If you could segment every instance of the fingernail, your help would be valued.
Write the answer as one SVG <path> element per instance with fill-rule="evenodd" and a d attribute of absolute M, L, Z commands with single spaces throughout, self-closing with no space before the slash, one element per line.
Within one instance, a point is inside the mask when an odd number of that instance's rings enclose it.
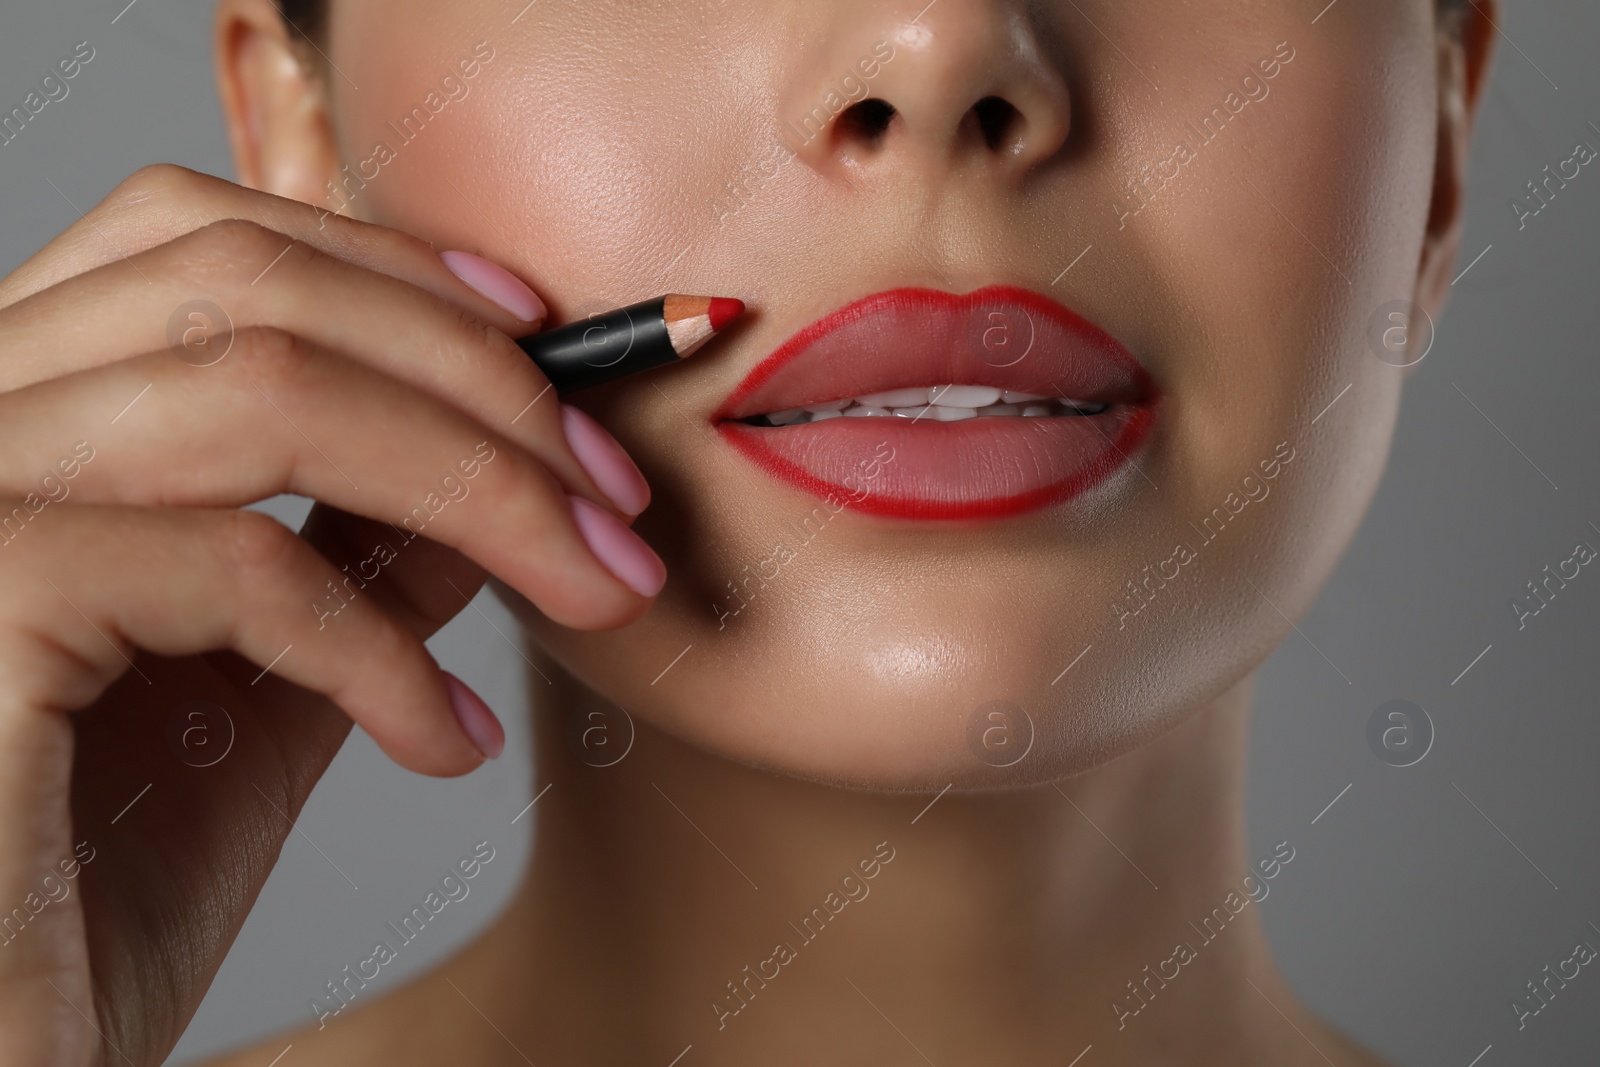
<path fill-rule="evenodd" d="M 593 503 L 578 497 L 569 497 L 576 523 L 586 543 L 598 559 L 619 579 L 641 596 L 653 597 L 663 588 L 666 578 L 665 566 L 653 550 L 631 530 L 613 515 Z"/>
<path fill-rule="evenodd" d="M 443 251 L 439 256 L 448 269 L 464 283 L 520 320 L 528 322 L 540 321 L 546 316 L 547 310 L 543 302 L 527 285 L 503 268 L 486 259 L 462 251 Z"/>
<path fill-rule="evenodd" d="M 637 516 L 648 506 L 651 496 L 649 487 L 642 474 L 618 441 L 594 419 L 578 408 L 562 404 L 562 420 L 567 443 L 583 468 L 601 491 L 620 511 L 629 516 Z"/>
<path fill-rule="evenodd" d="M 471 688 L 450 672 L 442 672 L 451 705 L 460 726 L 479 751 L 488 759 L 496 759 L 504 750 L 505 736 L 503 726 L 490 708 Z"/>

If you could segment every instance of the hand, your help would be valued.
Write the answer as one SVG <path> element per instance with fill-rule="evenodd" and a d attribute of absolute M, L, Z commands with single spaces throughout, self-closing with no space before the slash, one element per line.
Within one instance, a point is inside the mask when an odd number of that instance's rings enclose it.
<path fill-rule="evenodd" d="M 624 625 L 644 613 L 665 577 L 659 560 L 624 524 L 648 500 L 641 476 L 603 429 L 560 402 L 511 337 L 534 330 L 543 305 L 503 276 L 509 311 L 473 289 L 423 241 L 169 166 L 141 171 L 0 285 L 0 1064 L 43 1067 L 160 1062 L 183 1032 L 276 858 L 300 806 L 356 721 L 402 766 L 435 776 L 466 773 L 503 744 L 498 721 L 464 685 L 442 674 L 422 642 L 463 608 L 491 571 L 560 624 L 588 630 Z M 194 700 L 222 706 L 236 733 L 224 763 L 182 757 L 199 741 L 182 707 Z M 244 506 L 286 491 L 318 500 L 300 535 Z M 491 293 L 496 275 L 483 261 L 452 257 L 466 278 Z M 174 310 L 199 299 L 226 311 L 233 333 L 207 320 Z"/>

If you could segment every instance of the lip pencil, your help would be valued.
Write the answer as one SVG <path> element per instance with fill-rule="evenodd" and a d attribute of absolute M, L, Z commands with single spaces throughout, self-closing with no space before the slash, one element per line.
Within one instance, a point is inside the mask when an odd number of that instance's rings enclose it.
<path fill-rule="evenodd" d="M 745 311 L 743 302 L 733 298 L 668 295 L 521 339 L 517 344 L 532 358 L 560 394 L 591 388 L 689 357 Z"/>

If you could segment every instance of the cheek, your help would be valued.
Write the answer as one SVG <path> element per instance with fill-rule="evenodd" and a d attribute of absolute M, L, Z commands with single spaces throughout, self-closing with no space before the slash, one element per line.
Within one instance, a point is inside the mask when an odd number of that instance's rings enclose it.
<path fill-rule="evenodd" d="M 402 16 L 386 5 L 362 5 L 341 25 L 359 93 L 343 90 L 340 104 L 347 160 L 369 156 L 374 139 L 394 144 L 397 158 L 368 189 L 357 214 L 426 237 L 440 247 L 474 247 L 534 282 L 556 317 L 572 319 L 657 290 L 664 268 L 688 265 L 718 227 L 715 198 L 745 162 L 768 105 L 752 93 L 769 80 L 760 69 L 729 71 L 730 59 L 682 18 L 603 5 L 533 5 L 507 34 L 501 5 L 443 6 L 408 3 Z M 419 138 L 401 145 L 394 126 L 480 40 L 495 48 L 463 100 L 450 103 Z M 418 41 L 431 41 L 428 54 L 400 63 L 385 62 L 387 37 L 397 49 L 415 57 Z M 729 122 L 752 126 L 733 138 Z"/>
<path fill-rule="evenodd" d="M 1136 273 L 1156 314 L 1147 348 L 1159 352 L 1168 401 L 1156 453 L 1147 469 L 1157 485 L 1148 514 L 1122 517 L 1132 550 L 1124 568 L 1135 581 L 1144 563 L 1164 559 L 1178 540 L 1193 543 L 1200 559 L 1139 618 L 1145 677 L 1083 675 L 1077 682 L 1149 716 L 1207 696 L 1253 667 L 1290 629 L 1277 609 L 1294 618 L 1315 598 L 1353 534 L 1381 477 L 1399 407 L 1404 372 L 1379 361 L 1368 342 L 1369 327 L 1385 303 L 1413 296 L 1432 182 L 1435 124 L 1431 31 L 1411 24 L 1426 6 L 1361 3 L 1346 12 L 1352 20 L 1309 38 L 1302 26 L 1239 28 L 1227 49 L 1236 86 L 1253 61 L 1287 38 L 1298 48 L 1263 102 L 1250 104 L 1213 143 L 1198 145 L 1195 164 L 1120 235 L 1138 245 Z M 1214 541 L 1194 527 L 1259 471 L 1281 441 L 1296 449 L 1265 501 L 1248 504 Z M 1165 86 L 1162 105 L 1200 117 L 1223 98 L 1215 77 Z M 1185 69 L 1176 52 L 1169 69 Z"/>
<path fill-rule="evenodd" d="M 1190 363 L 1174 369 L 1175 395 L 1184 398 L 1171 439 L 1183 465 L 1201 476 L 1175 482 L 1170 499 L 1202 514 L 1233 492 L 1281 440 L 1296 448 L 1297 457 L 1280 478 L 1271 499 L 1249 509 L 1275 515 L 1250 548 L 1263 555 L 1231 561 L 1239 574 L 1265 564 L 1255 581 L 1290 615 L 1309 602 L 1342 552 L 1374 491 L 1387 456 L 1405 374 L 1377 358 L 1370 336 L 1386 304 L 1413 297 L 1432 184 L 1435 121 L 1431 37 L 1403 25 L 1416 16 L 1397 13 L 1348 24 L 1354 28 L 1301 47 L 1251 119 L 1244 143 L 1229 146 L 1203 199 L 1174 211 L 1175 262 L 1184 264 L 1203 251 L 1211 262 L 1177 270 L 1171 283 L 1185 314 L 1203 327 Z"/>

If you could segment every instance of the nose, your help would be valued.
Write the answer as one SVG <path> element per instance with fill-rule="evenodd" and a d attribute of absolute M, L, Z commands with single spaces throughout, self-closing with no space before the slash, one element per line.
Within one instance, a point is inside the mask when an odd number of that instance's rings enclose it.
<path fill-rule="evenodd" d="M 1072 102 L 1061 60 L 1029 0 L 936 0 L 920 10 L 897 0 L 806 0 L 825 8 L 828 25 L 817 46 L 805 51 L 781 98 L 783 128 L 791 148 L 809 165 L 824 173 L 844 166 L 871 174 L 917 169 L 930 176 L 961 166 L 985 167 L 1000 177 L 1021 177 L 1062 151 L 1071 129 Z"/>

